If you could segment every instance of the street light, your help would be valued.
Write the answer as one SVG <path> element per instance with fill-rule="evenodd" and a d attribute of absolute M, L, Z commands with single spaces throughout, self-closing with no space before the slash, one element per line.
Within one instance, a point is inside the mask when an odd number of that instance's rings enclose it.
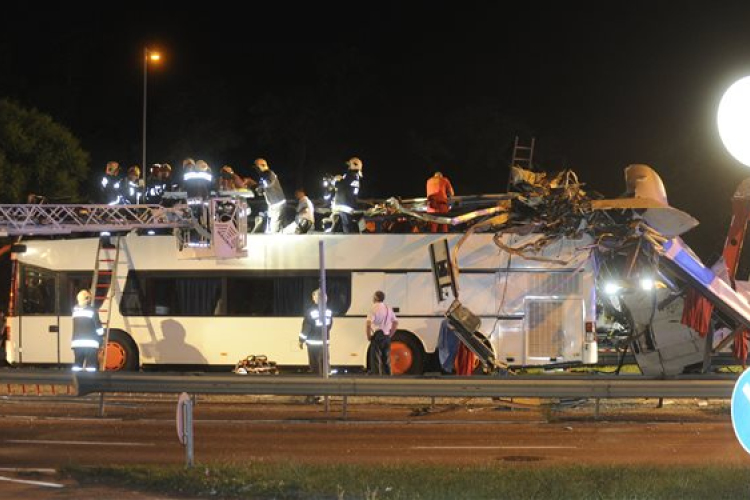
<path fill-rule="evenodd" d="M 720 101 L 717 118 L 719 133 L 726 148 L 733 157 L 746 166 L 750 166 L 750 75 L 737 81 L 728 88 Z"/>
<path fill-rule="evenodd" d="M 159 52 L 153 51 L 146 47 L 144 48 L 143 75 L 143 105 L 142 128 L 142 157 L 141 172 L 144 179 L 147 168 L 146 161 L 146 145 L 147 115 L 147 83 L 148 67 L 149 61 L 156 62 L 160 61 L 161 55 Z"/>

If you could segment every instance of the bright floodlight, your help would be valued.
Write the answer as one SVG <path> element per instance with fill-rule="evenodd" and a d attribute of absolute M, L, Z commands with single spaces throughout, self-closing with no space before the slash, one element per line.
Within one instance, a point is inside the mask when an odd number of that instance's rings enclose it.
<path fill-rule="evenodd" d="M 605 282 L 604 290 L 605 294 L 610 295 L 616 295 L 620 291 L 622 287 L 618 284 L 614 282 L 607 282 L 606 284 Z"/>
<path fill-rule="evenodd" d="M 729 153 L 745 166 L 750 166 L 750 76 L 741 79 L 730 86 L 723 96 L 719 104 L 717 121 L 720 136 Z"/>

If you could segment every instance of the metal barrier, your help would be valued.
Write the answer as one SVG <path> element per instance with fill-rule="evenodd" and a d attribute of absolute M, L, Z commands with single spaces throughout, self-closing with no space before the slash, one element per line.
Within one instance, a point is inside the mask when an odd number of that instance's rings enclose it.
<path fill-rule="evenodd" d="M 476 377 L 380 377 L 376 376 L 358 377 L 340 376 L 327 379 L 303 375 L 253 376 L 238 376 L 234 374 L 162 374 L 97 372 L 75 374 L 75 387 L 79 396 L 95 393 L 175 393 L 241 395 L 361 396 L 410 397 L 492 397 L 583 398 L 703 398 L 730 399 L 737 376 L 695 376 L 670 379 L 657 379 L 638 376 L 571 376 L 565 375 L 543 376 Z"/>

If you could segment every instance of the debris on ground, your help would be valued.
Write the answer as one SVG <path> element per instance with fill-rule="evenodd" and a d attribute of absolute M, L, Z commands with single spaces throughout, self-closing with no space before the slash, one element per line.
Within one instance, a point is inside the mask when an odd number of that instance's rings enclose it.
<path fill-rule="evenodd" d="M 276 362 L 268 360 L 267 356 L 263 355 L 251 355 L 239 361 L 234 367 L 233 372 L 240 375 L 257 374 L 279 374 L 279 370 L 277 366 Z"/>

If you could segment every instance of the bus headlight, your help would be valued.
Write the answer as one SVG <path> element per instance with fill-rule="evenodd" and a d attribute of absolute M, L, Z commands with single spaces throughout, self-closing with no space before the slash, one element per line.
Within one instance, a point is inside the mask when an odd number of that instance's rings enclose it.
<path fill-rule="evenodd" d="M 616 295 L 622 290 L 622 286 L 619 283 L 615 282 L 607 282 L 604 286 L 604 293 L 608 295 Z"/>
<path fill-rule="evenodd" d="M 654 280 L 651 278 L 641 278 L 640 281 L 640 288 L 645 291 L 649 291 L 653 290 L 654 286 Z"/>

